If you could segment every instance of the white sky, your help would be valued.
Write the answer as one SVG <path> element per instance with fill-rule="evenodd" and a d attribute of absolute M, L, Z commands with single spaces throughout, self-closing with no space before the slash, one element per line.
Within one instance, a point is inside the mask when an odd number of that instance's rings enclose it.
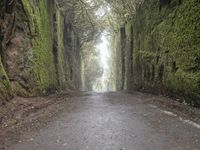
<path fill-rule="evenodd" d="M 95 47 L 99 50 L 100 54 L 101 61 L 100 64 L 106 69 L 108 69 L 108 65 L 109 53 L 109 45 L 108 40 L 105 34 L 103 32 L 101 39 L 101 43 L 100 43 Z"/>
<path fill-rule="evenodd" d="M 107 89 L 106 85 L 107 86 L 106 82 L 107 84 L 107 79 L 109 71 L 109 63 L 108 65 L 110 57 L 109 49 L 108 36 L 106 36 L 106 32 L 104 32 L 103 34 L 102 32 L 101 41 L 100 43 L 96 45 L 96 49 L 99 51 L 100 57 L 100 64 L 103 69 L 104 69 L 104 73 L 100 80 L 102 89 L 100 90 L 102 91 L 106 91 Z M 98 90 L 100 89 L 95 89 Z"/>

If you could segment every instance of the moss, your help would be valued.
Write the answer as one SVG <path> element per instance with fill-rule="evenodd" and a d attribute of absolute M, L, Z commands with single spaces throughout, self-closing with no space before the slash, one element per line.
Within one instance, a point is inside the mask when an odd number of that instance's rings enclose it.
<path fill-rule="evenodd" d="M 189 99 L 189 103 L 194 103 L 200 106 L 200 36 L 200 15 L 200 4 L 198 0 L 184 0 L 180 3 L 176 0 L 172 0 L 171 3 L 165 5 L 160 8 L 158 7 L 160 6 L 159 1 L 155 0 L 151 1 L 147 0 L 144 4 L 140 6 L 138 10 L 133 24 L 134 28 L 134 57 L 133 62 L 134 66 L 134 75 L 135 81 L 134 85 L 142 84 L 142 88 L 149 88 L 149 86 L 155 90 L 173 93 L 174 96 L 182 95 L 184 98 Z M 141 79 L 143 81 L 139 81 L 137 76 L 142 76 Z M 149 80 L 149 77 L 154 80 Z M 161 69 L 163 72 L 161 75 Z M 140 68 L 139 70 L 136 68 Z"/>
<path fill-rule="evenodd" d="M 64 31 L 63 22 L 63 17 L 60 11 L 57 11 L 56 15 L 57 25 L 57 34 L 58 40 L 57 38 L 58 42 L 58 57 L 57 55 L 58 59 L 59 75 L 59 79 L 61 88 L 64 88 L 66 83 L 65 76 L 64 60 L 63 55 L 64 46 L 63 43 L 63 29 Z"/>
<path fill-rule="evenodd" d="M 10 47 L 15 46 L 15 55 L 17 55 L 13 62 L 13 67 L 7 66 L 14 70 L 7 72 L 11 73 L 8 75 L 13 79 L 9 83 L 9 80 L 2 64 L 0 64 L 0 99 L 3 97 L 9 97 L 12 88 L 14 94 L 24 96 L 37 95 L 43 93 L 51 92 L 62 89 L 66 87 L 71 87 L 75 89 L 78 89 L 80 85 L 81 64 L 80 61 L 80 45 L 78 35 L 72 25 L 67 18 L 62 16 L 55 4 L 55 1 L 43 0 L 38 1 L 32 0 L 22 0 L 20 1 L 16 1 L 15 25 L 13 29 L 13 37 L 18 36 L 15 40 L 17 39 L 16 43 L 12 42 L 12 38 L 9 44 Z M 7 61 L 5 57 L 5 65 Z M 0 48 L 0 55 L 2 51 Z"/>
<path fill-rule="evenodd" d="M 53 55 L 53 19 L 54 7 L 53 2 L 50 2 L 46 0 L 38 1 L 38 3 L 35 3 L 28 0 L 23 0 L 22 3 L 23 1 L 24 8 L 28 16 L 29 20 L 30 27 L 32 40 L 33 56 L 33 64 L 32 68 L 34 76 L 36 81 L 41 90 L 47 90 L 50 88 L 57 88 L 57 83 L 55 67 Z"/>
<path fill-rule="evenodd" d="M 1 100 L 0 102 L 4 102 L 4 100 L 7 100 L 12 96 L 11 91 L 10 83 L 8 77 L 6 73 L 3 64 L 2 66 L 1 57 L 0 60 L 0 99 L 1 97 L 0 101 Z"/>

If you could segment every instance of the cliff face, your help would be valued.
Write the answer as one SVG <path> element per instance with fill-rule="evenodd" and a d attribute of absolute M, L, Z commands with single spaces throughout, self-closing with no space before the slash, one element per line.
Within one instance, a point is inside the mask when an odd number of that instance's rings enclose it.
<path fill-rule="evenodd" d="M 11 38 L 9 37 L 13 34 L 14 20 L 15 18 L 13 13 L 14 3 L 10 3 L 10 1 L 2 1 L 0 3 L 0 7 L 2 8 L 0 11 L 0 44 L 1 42 L 0 51 L 0 57 L 1 55 L 0 62 L 0 99 L 1 99 L 0 103 L 4 103 L 4 102 L 12 97 L 11 89 L 11 85 L 8 77 L 8 73 L 6 71 L 6 62 L 5 57 L 7 57 L 6 54 L 5 49 L 10 48 L 10 44 Z"/>
<path fill-rule="evenodd" d="M 81 87 L 81 68 L 80 43 L 78 36 L 78 33 L 73 29 L 73 25 L 69 22 L 67 18 L 65 16 L 64 21 L 64 27 L 65 27 L 63 31 L 64 52 L 63 54 L 65 62 L 64 64 L 65 70 L 64 68 L 65 72 L 66 78 L 69 88 L 76 89 L 80 89 Z"/>
<path fill-rule="evenodd" d="M 20 0 L 18 1 L 9 0 L 5 1 L 1 1 L 0 4 L 1 8 L 0 13 L 0 53 L 1 57 L 0 62 L 0 102 L 11 98 L 13 95 L 30 96 L 50 92 L 68 87 L 78 89 L 79 87 L 80 78 L 78 70 L 80 71 L 80 54 L 79 52 L 80 48 L 77 34 L 73 28 L 64 28 L 64 25 L 67 20 L 56 8 L 54 1 L 44 0 L 39 1 L 31 0 Z M 77 57 L 75 59 L 69 56 Z M 72 63 L 71 59 L 74 60 Z"/>
<path fill-rule="evenodd" d="M 192 105 L 200 106 L 200 14 L 200 5 L 199 0 L 146 0 L 142 5 L 137 8 L 137 12 L 132 21 L 128 21 L 124 27 L 126 36 L 126 47 L 122 49 L 124 52 L 124 56 L 125 61 L 123 62 L 126 67 L 125 71 L 123 70 L 126 77 L 124 82 L 128 89 L 140 89 L 147 90 L 154 92 L 166 93 L 180 98 L 184 98 Z M 122 87 L 126 89 L 126 86 Z"/>

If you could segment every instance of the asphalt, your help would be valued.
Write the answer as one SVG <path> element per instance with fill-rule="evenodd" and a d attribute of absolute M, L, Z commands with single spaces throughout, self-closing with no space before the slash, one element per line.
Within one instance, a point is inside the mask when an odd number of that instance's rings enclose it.
<path fill-rule="evenodd" d="M 189 120 L 185 119 L 173 112 L 168 111 L 154 104 L 151 100 L 155 96 L 150 96 L 137 92 L 132 94 L 121 92 L 110 92 L 108 93 L 89 93 L 73 97 L 67 100 L 63 111 L 60 113 L 45 126 L 36 131 L 29 131 L 20 136 L 17 143 L 14 143 L 7 149 L 12 150 L 200 150 L 200 125 Z"/>

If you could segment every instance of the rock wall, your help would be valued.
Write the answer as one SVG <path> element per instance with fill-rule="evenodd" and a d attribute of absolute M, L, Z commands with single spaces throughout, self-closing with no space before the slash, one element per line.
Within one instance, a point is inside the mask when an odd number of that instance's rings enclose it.
<path fill-rule="evenodd" d="M 78 36 L 78 34 L 71 23 L 69 21 L 67 17 L 65 17 L 64 20 L 64 25 L 63 36 L 64 48 L 65 50 L 63 54 L 65 62 L 64 64 L 65 70 L 66 79 L 68 84 L 68 88 L 77 89 L 81 89 L 82 85 L 81 84 L 81 68 L 80 43 Z"/>
<path fill-rule="evenodd" d="M 6 100 L 8 100 L 13 97 L 11 90 L 11 86 L 10 81 L 8 77 L 8 75 L 6 71 L 7 70 L 6 66 L 6 62 L 5 57 L 7 57 L 6 54 L 5 49 L 10 48 L 10 43 L 11 39 L 10 38 L 13 33 L 14 19 L 15 21 L 13 10 L 15 4 L 14 3 L 10 3 L 11 1 L 7 0 L 9 1 L 1 1 L 0 4 L 1 9 L 0 10 L 0 44 L 1 42 L 0 49 L 0 104 L 2 103 L 4 104 Z"/>
<path fill-rule="evenodd" d="M 125 69 L 127 88 L 130 89 L 134 89 L 147 90 L 156 93 L 161 93 L 173 96 L 184 100 L 188 103 L 195 106 L 200 106 L 200 14 L 200 4 L 199 0 L 146 0 L 143 5 L 138 6 L 135 17 L 134 15 L 132 20 L 127 22 L 125 26 L 126 32 L 126 48 L 123 49 L 126 55 L 124 56 L 126 60 L 125 62 L 126 70 Z"/>
<path fill-rule="evenodd" d="M 78 38 L 78 36 L 73 28 L 65 27 L 65 23 L 67 20 L 59 11 L 56 7 L 54 0 L 43 0 L 39 1 L 33 0 L 5 0 L 0 2 L 0 7 L 4 9 L 0 10 L 0 53 L 1 57 L 0 62 L 0 103 L 14 96 L 12 95 L 31 96 L 41 94 L 46 94 L 46 93 L 65 88 L 71 88 L 78 89 L 80 85 L 79 81 L 81 80 L 80 75 L 80 48 Z"/>
<path fill-rule="evenodd" d="M 58 82 L 60 87 L 77 90 L 80 90 L 82 86 L 81 75 L 81 66 L 80 43 L 79 39 L 78 34 L 72 24 L 67 17 L 63 15 L 60 11 L 57 11 L 56 14 L 54 25 L 54 53 L 54 58 L 56 66 L 56 71 Z"/>

